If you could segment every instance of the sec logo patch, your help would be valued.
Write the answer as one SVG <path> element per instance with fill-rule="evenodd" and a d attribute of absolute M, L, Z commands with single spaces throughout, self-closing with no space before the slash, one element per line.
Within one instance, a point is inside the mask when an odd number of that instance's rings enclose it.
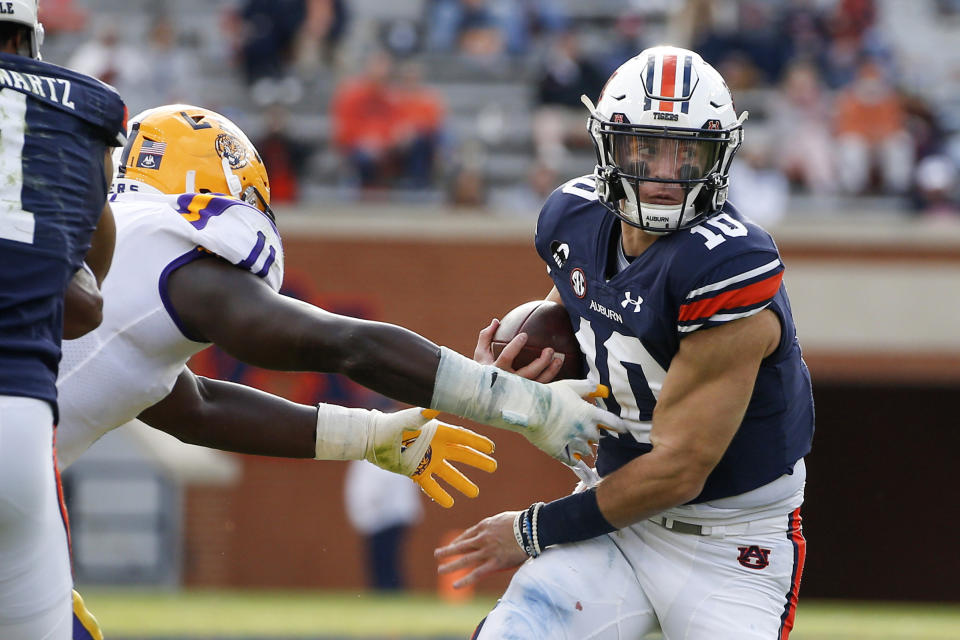
<path fill-rule="evenodd" d="M 585 274 L 583 270 L 579 268 L 574 268 L 571 273 L 570 280 L 573 291 L 578 298 L 584 298 L 587 292 L 587 283 Z"/>

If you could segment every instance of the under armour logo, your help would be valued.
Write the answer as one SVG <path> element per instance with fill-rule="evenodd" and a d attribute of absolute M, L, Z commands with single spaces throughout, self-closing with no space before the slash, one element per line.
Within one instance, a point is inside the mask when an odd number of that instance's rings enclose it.
<path fill-rule="evenodd" d="M 640 312 L 640 308 L 643 301 L 643 298 L 639 296 L 635 299 L 631 298 L 631 295 L 629 291 L 625 292 L 625 297 L 623 301 L 621 301 L 621 307 L 625 309 L 631 304 L 635 305 L 634 306 L 634 313 Z"/>
<path fill-rule="evenodd" d="M 748 547 L 738 547 L 740 553 L 738 559 L 739 563 L 743 566 L 751 569 L 760 570 L 766 568 L 769 564 L 769 558 L 770 550 L 758 547 L 757 545 L 751 545 Z"/>

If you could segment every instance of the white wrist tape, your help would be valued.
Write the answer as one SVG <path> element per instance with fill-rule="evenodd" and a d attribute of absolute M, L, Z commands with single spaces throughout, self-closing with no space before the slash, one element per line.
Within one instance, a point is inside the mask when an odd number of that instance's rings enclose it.
<path fill-rule="evenodd" d="M 319 404 L 318 409 L 315 452 L 315 460 L 364 460 L 368 447 L 368 443 L 373 436 L 375 419 L 373 412 L 365 409 L 349 408 L 328 404 Z"/>
<path fill-rule="evenodd" d="M 575 464 L 575 455 L 586 456 L 592 453 L 588 440 L 599 441 L 598 420 L 612 424 L 618 419 L 581 399 L 596 385 L 588 380 L 563 380 L 544 385 L 501 370 L 490 365 L 482 365 L 441 346 L 441 354 L 430 408 L 451 413 L 493 426 L 521 433 L 533 444 L 548 454 L 569 465 Z"/>
<path fill-rule="evenodd" d="M 522 433 L 526 431 L 533 406 L 538 395 L 544 395 L 541 385 L 506 372 L 491 365 L 481 365 L 445 347 L 441 347 L 441 355 L 432 398 L 431 408 L 502 428 Z"/>
<path fill-rule="evenodd" d="M 386 470 L 407 475 L 414 473 L 426 453 L 437 430 L 438 422 L 424 418 L 419 407 L 390 413 L 325 404 L 319 404 L 318 409 L 315 449 L 315 460 L 367 460 Z M 403 435 L 405 431 L 419 431 L 420 436 L 404 445 Z"/>

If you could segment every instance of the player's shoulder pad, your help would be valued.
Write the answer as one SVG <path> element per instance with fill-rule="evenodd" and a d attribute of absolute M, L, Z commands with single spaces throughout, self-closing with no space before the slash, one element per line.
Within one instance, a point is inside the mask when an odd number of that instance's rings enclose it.
<path fill-rule="evenodd" d="M 284 266 L 283 250 L 279 232 L 271 219 L 258 209 L 244 202 L 218 194 L 183 194 L 175 197 L 171 204 L 190 228 L 189 232 L 196 244 L 243 269 L 247 270 L 262 278 L 275 290 L 279 290 L 283 280 Z"/>
<path fill-rule="evenodd" d="M 103 131 L 105 141 L 112 146 L 122 146 L 125 140 L 127 121 L 127 110 L 122 98 L 113 87 L 94 78 L 57 65 L 16 55 L 0 53 L 0 87 L 7 88 L 26 94 L 60 111 L 67 113 L 84 121 Z"/>
<path fill-rule="evenodd" d="M 725 207 L 721 211 L 695 227 L 679 233 L 672 257 L 670 273 L 671 289 L 679 307 L 677 329 L 682 334 L 688 334 L 702 327 L 714 326 L 758 312 L 768 305 L 779 290 L 782 281 L 784 266 L 772 237 L 761 227 L 739 214 L 733 206 Z"/>
<path fill-rule="evenodd" d="M 708 269 L 717 264 L 733 259 L 741 255 L 753 253 L 768 253 L 779 255 L 777 247 L 771 235 L 764 229 L 742 214 L 728 202 L 720 211 L 693 227 L 673 234 L 671 239 L 676 245 L 675 253 L 678 257 L 682 256 L 685 263 L 697 266 L 701 269 Z"/>
<path fill-rule="evenodd" d="M 568 181 L 558 187 L 548 196 L 541 209 L 537 225 L 537 238 L 553 237 L 559 228 L 568 226 L 570 218 L 582 218 L 589 215 L 596 215 L 599 199 L 595 192 L 595 184 L 593 174 L 588 174 Z"/>

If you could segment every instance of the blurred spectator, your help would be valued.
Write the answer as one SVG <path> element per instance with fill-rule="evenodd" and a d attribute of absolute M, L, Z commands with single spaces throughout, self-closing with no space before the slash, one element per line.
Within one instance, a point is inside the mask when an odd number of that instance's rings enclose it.
<path fill-rule="evenodd" d="M 147 58 L 141 49 L 121 40 L 121 32 L 116 24 L 103 19 L 95 29 L 96 36 L 78 47 L 68 61 L 67 66 L 76 71 L 93 76 L 114 87 L 124 96 L 130 96 L 140 85 L 141 78 L 148 72 L 153 61 Z"/>
<path fill-rule="evenodd" d="M 558 35 L 544 55 L 537 85 L 536 105 L 533 117 L 533 137 L 538 161 L 556 169 L 561 165 L 569 146 L 586 147 L 591 144 L 586 129 L 586 111 L 579 97 L 585 94 L 596 102 L 606 80 L 605 72 L 582 54 L 578 34 L 571 30 Z"/>
<path fill-rule="evenodd" d="M 837 89 L 845 87 L 857 79 L 861 61 L 866 58 L 870 58 L 887 72 L 892 72 L 892 52 L 881 32 L 876 28 L 877 12 L 874 0 L 839 0 L 835 5 L 828 19 L 830 27 L 830 42 L 825 60 L 824 75 L 827 86 Z"/>
<path fill-rule="evenodd" d="M 753 0 L 744 0 L 724 9 L 704 3 L 708 10 L 700 17 L 696 17 L 697 24 L 693 30 L 695 37 L 693 47 L 724 76 L 731 89 L 749 88 L 760 82 L 776 82 L 779 78 L 786 60 L 785 49 L 776 29 L 775 4 Z M 729 73 L 735 73 L 732 81 Z M 727 13 L 733 15 L 732 21 Z"/>
<path fill-rule="evenodd" d="M 645 19 L 643 14 L 635 10 L 627 10 L 618 16 L 614 25 L 611 39 L 607 42 L 600 61 L 601 72 L 604 77 L 608 77 L 621 65 L 647 47 L 646 41 L 644 37 L 645 29 Z M 591 96 L 592 100 L 597 96 Z"/>
<path fill-rule="evenodd" d="M 469 140 L 462 145 L 454 157 L 452 163 L 452 171 L 448 178 L 447 189 L 447 202 L 457 208 L 465 208 L 482 207 L 487 203 L 488 187 L 485 168 L 486 160 L 486 153 L 483 143 L 478 140 Z"/>
<path fill-rule="evenodd" d="M 295 42 L 307 15 L 307 0 L 244 0 L 237 13 L 238 49 L 245 81 L 250 86 L 253 99 L 259 104 L 263 105 L 278 101 L 289 103 L 297 102 L 303 93 L 299 79 L 292 75 L 290 68 L 294 53 Z"/>
<path fill-rule="evenodd" d="M 405 18 L 386 21 L 381 24 L 379 39 L 390 52 L 399 59 L 409 58 L 420 51 L 422 44 L 421 26 L 417 20 Z"/>
<path fill-rule="evenodd" d="M 368 58 L 363 76 L 344 81 L 336 90 L 331 102 L 335 144 L 353 171 L 356 183 L 363 188 L 392 186 L 427 187 L 431 181 L 434 158 L 439 140 L 445 108 L 439 94 L 423 85 L 420 80 L 420 67 L 414 63 L 402 65 L 398 81 L 393 81 L 394 62 L 387 52 L 377 51 Z"/>
<path fill-rule="evenodd" d="M 785 59 L 795 64 L 801 62 L 814 65 L 818 73 L 822 73 L 826 64 L 826 54 L 829 43 L 829 33 L 828 22 L 823 12 L 813 0 L 790 0 L 784 10 L 778 21 L 778 39 L 786 50 Z"/>
<path fill-rule="evenodd" d="M 431 0 L 427 6 L 425 22 L 429 27 L 427 41 L 429 50 L 440 52 L 458 52 L 476 61 L 497 61 L 503 54 L 518 55 L 527 53 L 537 36 L 552 33 L 565 28 L 568 23 L 567 16 L 559 5 L 551 0 Z"/>
<path fill-rule="evenodd" d="M 430 50 L 438 52 L 460 52 L 469 58 L 492 61 L 499 59 L 506 51 L 506 41 L 491 5 L 491 0 L 431 0 L 427 8 L 428 46 Z"/>
<path fill-rule="evenodd" d="M 345 0 L 306 0 L 306 17 L 297 35 L 295 59 L 297 66 L 305 76 L 313 76 L 321 66 L 333 67 L 338 65 L 339 46 L 346 32 L 349 19 L 348 6 Z"/>
<path fill-rule="evenodd" d="M 334 143 L 353 171 L 356 182 L 363 187 L 383 186 L 396 142 L 395 135 L 396 108 L 389 84 L 393 69 L 392 59 L 385 52 L 376 51 L 367 58 L 362 75 L 346 79 L 337 87 L 331 100 L 331 112 Z"/>
<path fill-rule="evenodd" d="M 88 17 L 87 11 L 74 5 L 74 0 L 44 0 L 39 5 L 39 20 L 43 24 L 47 36 L 63 32 L 83 31 Z"/>
<path fill-rule="evenodd" d="M 413 60 L 400 65 L 397 81 L 392 90 L 396 113 L 397 145 L 402 166 L 402 186 L 417 188 L 427 188 L 431 182 L 445 114 L 445 102 L 440 94 L 422 83 L 422 66 Z"/>
<path fill-rule="evenodd" d="M 151 21 L 146 44 L 139 52 L 147 61 L 162 61 L 162 64 L 147 64 L 133 81 L 133 86 L 129 86 L 125 98 L 131 113 L 136 113 L 144 109 L 159 105 L 182 102 L 190 104 L 205 104 L 205 96 L 200 95 L 201 88 L 196 71 L 196 47 L 179 38 L 174 26 L 168 17 L 161 15 Z"/>
<path fill-rule="evenodd" d="M 546 199 L 562 179 L 552 167 L 536 160 L 531 166 L 525 180 L 515 185 L 497 189 L 492 191 L 489 204 L 493 214 L 500 216 L 508 216 L 525 217 L 535 220 Z"/>
<path fill-rule="evenodd" d="M 914 150 L 912 141 L 905 128 L 905 113 L 901 98 L 885 77 L 882 69 L 874 60 L 868 59 L 860 64 L 855 82 L 838 95 L 835 107 L 834 127 L 837 140 L 837 157 L 840 169 L 837 174 L 841 187 L 849 194 L 860 194 L 871 191 L 873 174 L 879 173 L 879 186 L 885 193 L 902 194 L 908 190 L 914 165 Z"/>
<path fill-rule="evenodd" d="M 789 203 L 789 183 L 785 176 L 775 167 L 774 157 L 775 147 L 769 130 L 762 126 L 755 126 L 751 129 L 733 163 L 730 174 L 730 199 L 741 213 L 763 226 L 775 224 L 783 218 L 787 211 Z"/>
<path fill-rule="evenodd" d="M 833 193 L 836 189 L 836 173 L 834 165 L 833 137 L 830 128 L 830 106 L 822 88 L 816 67 L 809 63 L 801 62 L 790 67 L 783 82 L 782 89 L 772 94 L 769 109 L 769 123 L 773 139 L 782 142 L 776 155 L 769 159 L 784 172 L 790 182 L 816 193 Z M 753 130 L 748 142 L 752 144 Z"/>
<path fill-rule="evenodd" d="M 303 140 L 295 138 L 289 131 L 289 110 L 281 105 L 273 105 L 264 112 L 265 124 L 265 134 L 255 144 L 269 173 L 271 197 L 271 203 L 284 203 L 297 202 L 299 195 L 299 184 L 306 171 L 312 151 L 311 147 Z"/>
<path fill-rule="evenodd" d="M 926 157 L 917 166 L 915 181 L 916 189 L 916 204 L 918 211 L 927 216 L 936 217 L 955 216 L 960 214 L 960 198 L 958 198 L 958 168 L 948 156 L 938 154 Z"/>
<path fill-rule="evenodd" d="M 405 584 L 402 549 L 409 529 L 422 519 L 422 507 L 419 488 L 409 478 L 382 469 L 366 461 L 350 461 L 345 481 L 345 502 L 347 516 L 354 528 L 363 536 L 366 549 L 366 568 L 369 586 L 375 590 L 392 591 L 404 589 Z"/>

